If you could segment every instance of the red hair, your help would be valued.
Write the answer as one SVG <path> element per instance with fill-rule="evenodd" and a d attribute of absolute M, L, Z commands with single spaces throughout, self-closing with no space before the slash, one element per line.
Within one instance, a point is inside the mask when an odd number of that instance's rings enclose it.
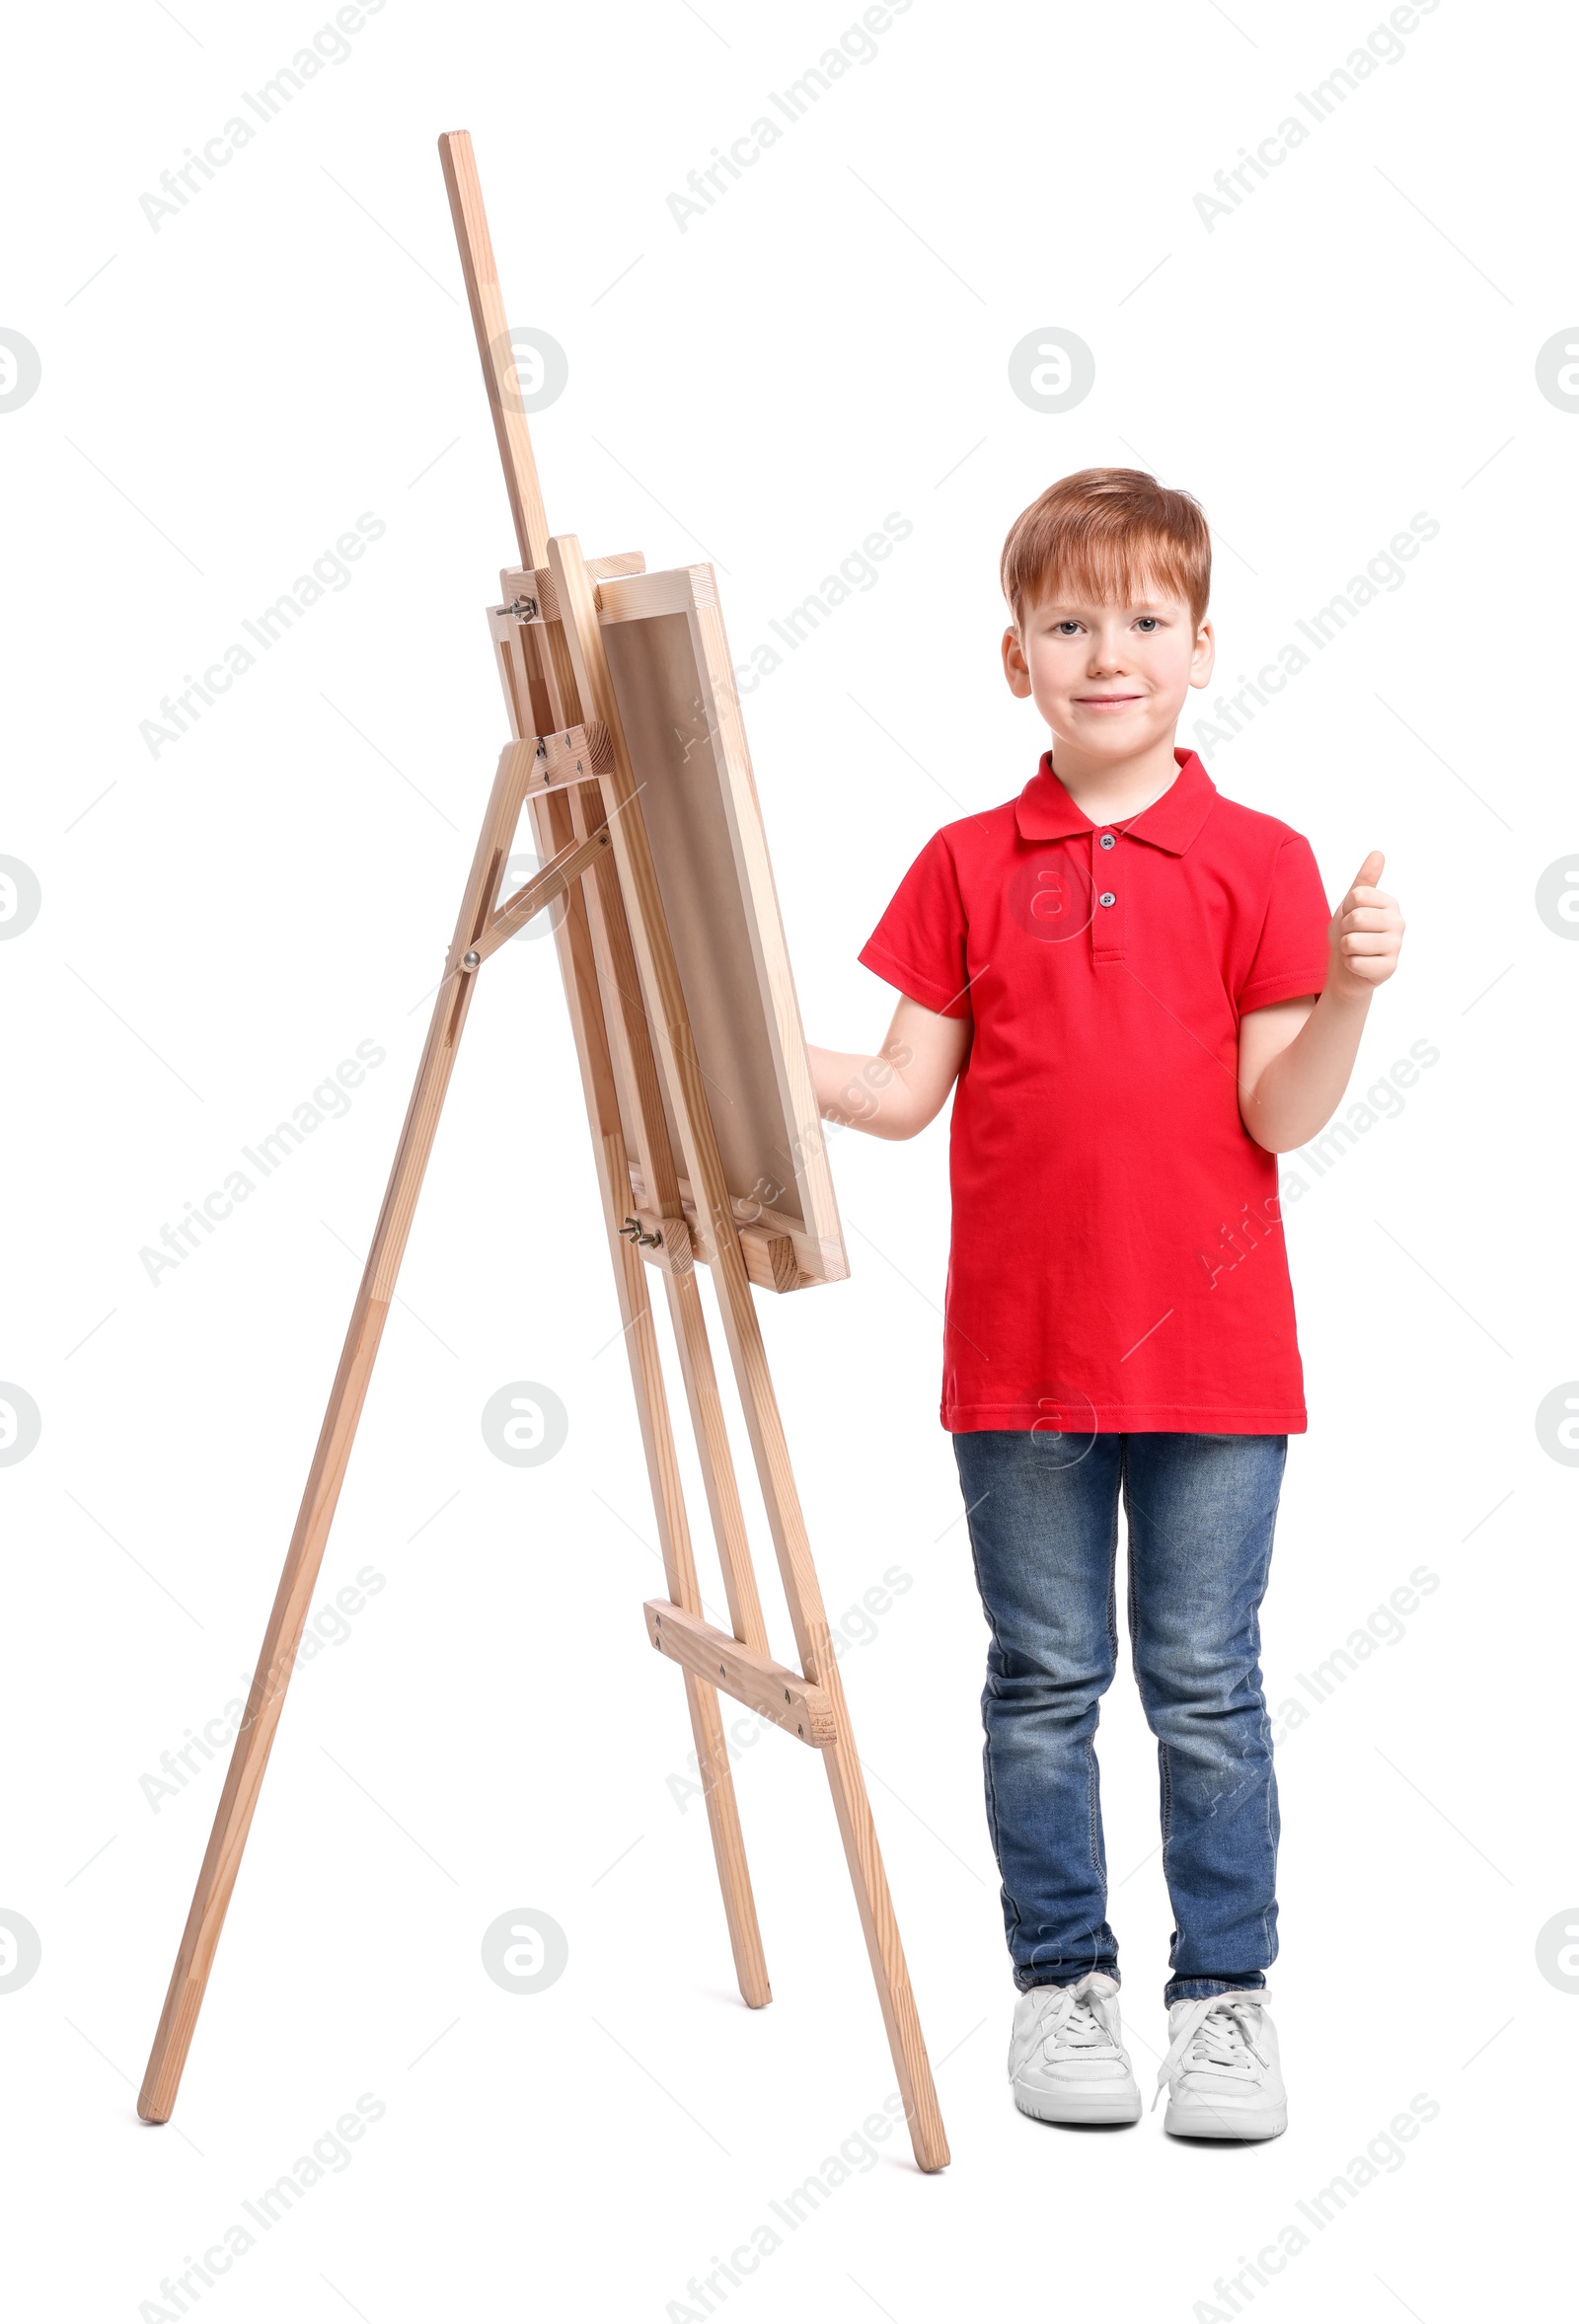
<path fill-rule="evenodd" d="M 1017 629 L 1026 609 L 1052 590 L 1086 593 L 1099 603 L 1123 602 L 1144 595 L 1146 583 L 1187 601 L 1193 623 L 1198 629 L 1208 604 L 1211 557 L 1209 529 L 1201 506 L 1188 492 L 1163 487 L 1152 475 L 1135 469 L 1099 468 L 1076 472 L 1057 481 L 1017 517 L 1005 542 L 1001 563 L 1002 586 Z"/>

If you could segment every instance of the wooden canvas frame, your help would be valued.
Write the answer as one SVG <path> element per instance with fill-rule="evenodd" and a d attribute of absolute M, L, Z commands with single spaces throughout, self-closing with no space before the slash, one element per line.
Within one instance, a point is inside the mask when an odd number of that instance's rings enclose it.
<path fill-rule="evenodd" d="M 440 152 L 521 561 L 502 575 L 504 604 L 490 614 L 513 736 L 501 753 L 399 1147 L 137 2105 L 146 2122 L 171 2116 L 280 1715 L 477 975 L 497 946 L 552 905 L 669 1597 L 643 1608 L 651 1646 L 681 1669 L 739 1989 L 753 2008 L 772 1998 L 717 1699 L 728 1693 L 822 1757 L 916 2158 L 923 2171 L 941 2169 L 949 2154 L 760 1328 L 752 1284 L 781 1291 L 846 1271 L 752 775 L 710 567 L 647 575 L 635 553 L 587 563 L 573 536 L 549 537 L 530 440 L 510 381 L 509 341 L 469 136 L 441 137 Z M 794 1671 L 771 1655 L 695 1269 L 709 1265 L 801 1667 Z M 715 936 L 739 982 L 749 979 L 764 1046 L 754 1061 L 731 1048 L 710 988 L 719 956 L 672 925 L 664 878 L 686 911 L 688 805 L 704 824 L 714 896 L 734 895 L 737 920 Z M 662 1281 L 732 1627 L 727 1634 L 705 1620 L 650 1293 Z M 498 889 L 524 805 L 544 866 L 501 906 Z M 785 1175 L 742 1189 L 762 1139 L 782 1141 Z M 681 735 L 681 773 L 662 730 L 678 689 L 697 715 Z"/>
<path fill-rule="evenodd" d="M 764 1229 L 749 1244 L 753 1281 L 776 1291 L 844 1278 L 848 1265 L 714 571 L 707 563 L 648 574 L 635 554 L 595 567 L 597 615 L 636 777 L 736 1223 Z M 546 622 L 556 604 L 552 572 L 514 567 L 500 572 L 501 605 L 489 614 L 509 716 L 518 735 L 534 733 L 522 629 Z M 670 1143 L 697 1254 L 702 1255 L 695 1204 L 671 1114 Z M 540 780 L 544 790 L 574 769 L 544 756 Z M 639 1210 L 647 1205 L 647 1190 L 633 1153 L 633 1201 Z"/>

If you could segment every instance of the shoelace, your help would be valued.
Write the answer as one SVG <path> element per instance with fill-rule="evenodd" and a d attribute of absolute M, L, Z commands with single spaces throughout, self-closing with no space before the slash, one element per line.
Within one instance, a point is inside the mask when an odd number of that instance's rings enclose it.
<path fill-rule="evenodd" d="M 1249 2017 L 1269 1998 L 1265 1987 L 1252 1991 L 1229 1992 L 1197 1999 L 1183 2019 L 1159 2071 L 1154 2107 L 1178 2063 L 1248 2076 L 1267 2062 L 1265 2054 L 1257 2047 Z"/>
<path fill-rule="evenodd" d="M 1036 2039 L 1043 2043 L 1049 2055 L 1057 2044 L 1079 2049 L 1113 2048 L 1112 2032 L 1090 1996 L 1080 1993 L 1079 1987 L 1054 1987 L 1058 1997 L 1037 2021 Z"/>

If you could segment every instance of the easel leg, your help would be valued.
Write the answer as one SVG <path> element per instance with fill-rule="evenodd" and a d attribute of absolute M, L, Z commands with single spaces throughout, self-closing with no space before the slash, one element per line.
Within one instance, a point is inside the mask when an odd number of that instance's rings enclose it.
<path fill-rule="evenodd" d="M 571 894 L 556 937 L 590 1115 L 597 1126 L 596 1162 L 666 1579 L 671 1599 L 691 1612 L 703 1612 L 650 1301 L 648 1268 L 618 1231 L 629 1204 L 629 1164 L 586 898 L 579 885 Z M 739 1989 L 749 2007 L 762 2007 L 772 1998 L 716 1690 L 687 1673 L 686 1696 Z M 568 803 L 561 798 L 531 800 L 533 822 L 545 860 L 572 837 Z"/>
<path fill-rule="evenodd" d="M 686 1278 L 666 1277 L 670 1311 L 716 1540 L 733 1634 L 760 1654 L 769 1652 L 767 1635 L 697 1280 L 694 1273 Z"/>
<path fill-rule="evenodd" d="M 720 1305 L 802 1668 L 832 1698 L 837 1716 L 837 1741 L 823 1752 L 838 1823 L 918 2165 L 925 2171 L 939 2170 L 949 2161 L 949 2150 L 845 1698 L 750 1287 L 736 1243 L 715 1269 Z"/>
<path fill-rule="evenodd" d="M 531 754 L 512 744 L 501 756 L 395 1160 L 296 1523 L 138 2099 L 141 2119 L 162 2124 L 173 2110 L 318 1577 L 475 980 L 459 971 L 458 962 L 490 914 L 531 767 Z"/>
<path fill-rule="evenodd" d="M 670 1597 L 689 1612 L 704 1612 L 689 1537 L 658 1348 L 647 1294 L 648 1270 L 630 1244 L 615 1234 L 616 1266 L 622 1280 L 622 1306 L 634 1319 L 626 1333 L 644 1441 L 652 1445 L 649 1463 Z M 739 1989 L 749 2007 L 762 2007 L 772 1999 L 716 1689 L 686 1672 L 685 1690 Z"/>

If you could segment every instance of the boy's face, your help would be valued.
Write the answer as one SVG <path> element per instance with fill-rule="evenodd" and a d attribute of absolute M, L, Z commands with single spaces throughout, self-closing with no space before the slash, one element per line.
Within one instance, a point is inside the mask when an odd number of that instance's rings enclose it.
<path fill-rule="evenodd" d="M 1061 594 L 1055 585 L 1003 637 L 1003 658 L 1009 686 L 1017 697 L 1033 699 L 1058 744 L 1095 761 L 1121 761 L 1164 741 L 1170 747 L 1188 690 L 1209 683 L 1216 649 L 1209 620 L 1194 626 L 1187 602 L 1161 592 L 1127 604 L 1105 604 Z"/>

